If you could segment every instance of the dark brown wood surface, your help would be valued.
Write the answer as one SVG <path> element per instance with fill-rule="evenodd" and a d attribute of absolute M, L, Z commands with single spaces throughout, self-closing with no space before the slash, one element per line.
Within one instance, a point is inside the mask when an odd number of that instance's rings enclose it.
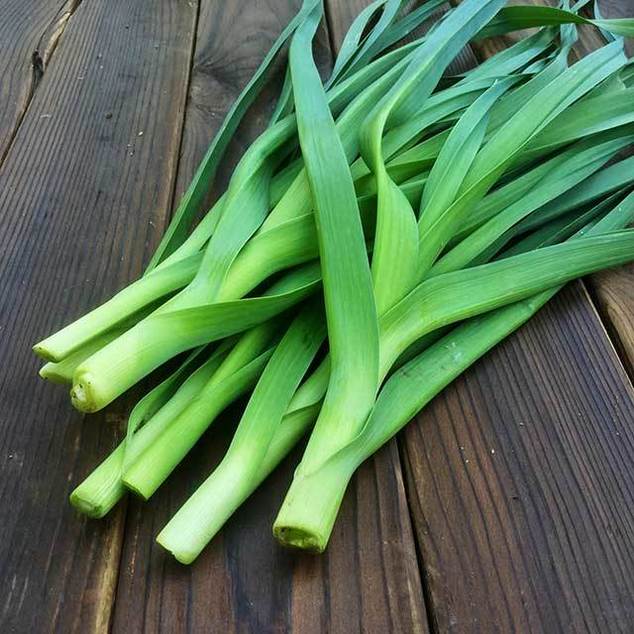
<path fill-rule="evenodd" d="M 76 0 L 38 0 L 29 2 L 7 0 L 1 4 L 2 16 L 0 23 L 0 114 L 0 163 L 4 158 L 7 152 L 58 41 L 63 32 L 68 20 L 78 3 Z"/>
<path fill-rule="evenodd" d="M 439 631 L 526 632 L 629 632 L 634 606 L 634 544 L 631 537 L 634 526 L 634 513 L 631 502 L 634 494 L 632 388 L 608 341 L 601 334 L 601 326 L 580 285 L 572 285 L 535 318 L 449 387 L 405 430 L 403 441 L 409 499 L 425 569 L 433 614 Z"/>
<path fill-rule="evenodd" d="M 139 274 L 158 238 L 171 204 L 194 35 L 196 5 L 191 3 L 116 2 L 84 2 L 71 15 L 44 71 L 0 169 L 0 350 L 4 361 L 0 370 L 0 501 L 0 632 L 106 632 L 117 582 L 124 513 L 121 507 L 103 522 L 87 521 L 68 505 L 68 493 L 115 443 L 115 433 L 123 422 L 124 402 L 86 421 L 69 407 L 67 391 L 38 379 L 38 362 L 29 349 L 38 339 L 82 313 Z M 26 43 L 11 54 L 17 68 L 29 59 L 36 45 Z M 1 2 L 0 11 L 3 33 L 9 29 L 7 9 L 14 13 L 19 3 Z"/>
<path fill-rule="evenodd" d="M 39 381 L 31 343 L 100 301 L 140 274 L 189 179 L 228 108 L 274 39 L 300 5 L 299 0 L 200 0 L 123 3 L 0 0 L 0 347 L 5 361 L 0 371 L 0 632 L 343 632 L 628 632 L 634 617 L 634 429 L 634 391 L 621 362 L 634 360 L 632 269 L 606 273 L 591 279 L 592 300 L 581 283 L 572 285 L 526 327 L 486 357 L 432 403 L 401 435 L 360 468 L 345 498 L 327 553 L 315 558 L 281 550 L 271 538 L 270 527 L 302 448 L 289 457 L 232 519 L 192 567 L 181 566 L 153 542 L 157 532 L 219 460 L 240 409 L 226 413 L 148 504 L 129 499 L 103 521 L 87 521 L 68 507 L 67 495 L 114 445 L 134 395 L 85 420 L 70 408 L 64 389 Z M 278 72 L 237 133 L 217 182 L 219 192 L 248 143 L 264 126 L 281 79 Z M 351 20 L 370 0 L 326 0 L 327 26 L 320 34 L 317 53 L 325 71 Z M 606 15 L 634 14 L 633 2 L 603 2 Z M 597 46 L 597 35 L 585 30 L 580 51 Z M 463 67 L 476 62 L 473 51 L 465 50 L 458 61 Z M 492 42 L 474 52 L 482 58 L 501 45 Z"/>

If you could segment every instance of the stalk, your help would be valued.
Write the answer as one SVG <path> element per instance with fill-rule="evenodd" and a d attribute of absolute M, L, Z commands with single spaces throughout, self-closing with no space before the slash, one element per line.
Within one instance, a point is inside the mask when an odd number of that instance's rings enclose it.
<path fill-rule="evenodd" d="M 118 446 L 71 494 L 71 503 L 78 509 L 92 517 L 102 517 L 114 506 L 127 490 L 122 479 L 125 471 L 146 455 L 146 451 L 161 439 L 208 385 L 215 379 L 215 407 L 207 412 L 207 426 L 211 425 L 217 414 L 230 402 L 236 399 L 252 385 L 271 354 L 271 350 L 266 350 L 277 328 L 274 323 L 267 323 L 244 334 L 229 352 L 228 345 L 221 346 L 214 354 L 175 389 L 169 390 L 169 384 L 183 370 L 184 366 L 140 401 L 131 414 L 127 437 Z"/>
<path fill-rule="evenodd" d="M 125 462 L 133 459 L 150 446 L 161 432 L 180 411 L 185 408 L 189 400 L 199 391 L 221 362 L 227 352 L 220 350 L 210 356 L 208 360 L 189 376 L 168 400 L 137 430 L 133 437 L 130 433 L 103 462 L 71 493 L 70 500 L 72 505 L 85 514 L 94 518 L 104 517 L 124 494 L 126 490 L 121 480 Z M 132 421 L 135 417 L 135 413 L 144 408 L 143 401 L 148 401 L 147 397 L 136 406 L 130 417 Z M 151 399 L 155 393 L 161 391 L 161 386 L 170 381 L 171 377 L 148 395 Z"/>
<path fill-rule="evenodd" d="M 127 462 L 124 470 L 123 481 L 126 486 L 145 499 L 150 497 L 181 461 L 216 418 L 227 406 L 254 384 L 273 352 L 274 346 L 272 341 L 273 327 L 278 331 L 279 323 L 272 322 L 258 327 L 244 334 L 217 370 L 189 399 L 186 405 L 176 413 L 146 447 Z"/>
<path fill-rule="evenodd" d="M 314 292 L 319 287 L 319 271 L 317 267 L 307 266 L 288 274 L 269 288 L 266 294 L 260 297 L 202 305 L 176 310 L 169 310 L 174 304 L 157 311 L 81 364 L 76 370 L 71 395 L 72 404 L 81 411 L 92 412 L 102 408 L 168 359 L 184 351 L 249 329 L 278 315 Z"/>
<path fill-rule="evenodd" d="M 251 482 L 260 472 L 260 466 L 296 389 L 325 338 L 322 311 L 310 301 L 292 324 L 276 348 L 254 390 L 226 454 L 220 464 L 190 498 L 158 536 L 157 541 L 183 563 L 191 563 L 220 528 L 252 490 Z"/>
<path fill-rule="evenodd" d="M 197 254 L 143 277 L 121 291 L 110 300 L 34 346 L 34 351 L 41 357 L 49 361 L 58 362 L 72 354 L 96 336 L 102 334 L 160 298 L 168 295 L 188 284 L 194 277 L 202 261 L 202 256 Z"/>
<path fill-rule="evenodd" d="M 95 337 L 66 357 L 58 362 L 48 362 L 39 370 L 39 376 L 54 383 L 65 384 L 72 383 L 72 377 L 77 367 L 85 360 L 91 356 L 96 352 L 125 332 L 124 328 L 118 329 L 115 328 Z"/>

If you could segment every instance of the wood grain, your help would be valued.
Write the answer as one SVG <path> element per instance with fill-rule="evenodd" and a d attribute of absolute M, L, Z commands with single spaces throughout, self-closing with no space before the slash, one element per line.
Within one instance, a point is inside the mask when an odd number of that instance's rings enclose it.
<path fill-rule="evenodd" d="M 70 17 L 81 0 L 38 0 L 27 2 L 20 0 L 3 0 L 0 4 L 0 73 L 0 164 L 2 163 L 31 100 L 34 92 L 50 60 L 57 43 Z"/>
<path fill-rule="evenodd" d="M 37 375 L 38 363 L 29 349 L 35 341 L 82 313 L 139 274 L 152 247 L 156 244 L 172 195 L 196 17 L 196 5 L 169 1 L 129 3 L 117 0 L 109 3 L 83 2 L 72 15 L 20 125 L 0 171 L 0 348 L 4 362 L 0 371 L 0 416 L 2 423 L 0 463 L 0 597 L 0 632 L 106 632 L 116 586 L 123 525 L 123 508 L 103 522 L 90 522 L 74 513 L 68 503 L 68 493 L 115 443 L 116 430 L 124 423 L 125 401 L 104 414 L 85 421 L 71 409 L 65 389 L 42 382 Z"/>
<path fill-rule="evenodd" d="M 604 272 L 592 276 L 588 281 L 589 286 L 609 334 L 632 380 L 634 380 L 634 266 L 628 265 L 617 270 Z"/>
<path fill-rule="evenodd" d="M 634 544 L 631 538 L 634 519 L 631 502 L 634 485 L 634 392 L 582 283 L 572 284 L 527 325 L 472 368 L 426 408 L 405 431 L 401 444 L 408 493 L 435 627 L 439 632 L 628 632 L 634 610 L 632 577 Z M 483 58 L 498 50 L 502 44 L 492 41 L 476 50 Z M 590 50 L 593 44 L 582 35 L 583 47 Z"/>
<path fill-rule="evenodd" d="M 204 631 L 251 632 L 426 632 L 426 619 L 412 532 L 395 445 L 388 447 L 360 472 L 345 500 L 328 552 L 322 557 L 302 556 L 279 548 L 271 536 L 271 526 L 302 452 L 299 448 L 239 510 L 191 567 L 183 567 L 153 542 L 157 533 L 220 459 L 230 439 L 231 428 L 242 410 L 237 406 L 212 428 L 148 504 L 130 500 L 113 632 L 158 632 Z M 255 4 L 244 1 L 231 6 L 215 1 L 202 4 L 178 181 L 186 184 L 224 112 L 280 30 L 299 6 L 297 2 L 275 2 Z M 276 91 L 272 90 L 262 97 L 233 147 L 231 159 L 223 167 L 220 182 L 227 178 L 233 164 L 254 134 L 262 129 Z M 321 33 L 317 51 L 324 67 L 330 64 L 326 32 Z M 249 35 L 247 56 L 237 44 L 245 35 Z M 228 97 L 225 76 L 233 79 Z"/>

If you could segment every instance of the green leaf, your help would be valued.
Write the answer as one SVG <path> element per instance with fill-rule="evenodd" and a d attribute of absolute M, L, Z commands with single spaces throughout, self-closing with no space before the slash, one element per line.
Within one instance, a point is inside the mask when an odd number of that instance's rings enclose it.
<path fill-rule="evenodd" d="M 604 19 L 592 20 L 572 12 L 552 7 L 522 5 L 518 6 L 510 6 L 503 9 L 493 21 L 479 34 L 479 38 L 489 37 L 518 30 L 547 25 L 557 26 L 566 24 L 593 25 L 614 34 L 629 37 L 634 36 L 634 19 L 630 18 L 618 19 Z"/>
<path fill-rule="evenodd" d="M 619 265 L 634 259 L 634 229 L 548 247 L 480 266 L 437 276 L 423 282 L 381 319 L 381 375 L 385 375 L 399 355 L 412 343 L 427 333 L 446 325 L 524 298 L 550 287 L 603 268 Z"/>
<path fill-rule="evenodd" d="M 315 211 L 331 358 L 331 378 L 322 414 L 324 419 L 339 427 L 354 427 L 354 421 L 365 416 L 364 406 L 368 400 L 372 401 L 377 389 L 378 335 L 377 320 L 365 243 L 354 189 L 347 159 L 336 129 L 312 56 L 312 38 L 320 16 L 314 13 L 304 26 L 297 31 L 291 44 L 290 63 L 293 81 L 300 142 Z M 310 442 L 301 465 L 306 465 L 315 450 L 315 444 Z M 337 440 L 328 434 L 326 444 Z"/>
<path fill-rule="evenodd" d="M 625 60 L 621 46 L 615 43 L 592 53 L 561 74 L 533 96 L 501 127 L 491 137 L 479 152 L 462 184 L 458 196 L 453 204 L 443 212 L 422 236 L 418 277 L 422 279 L 462 222 L 469 209 L 476 205 L 509 167 L 532 138 L 560 113 L 603 80 L 622 66 Z"/>
<path fill-rule="evenodd" d="M 279 36 L 250 80 L 236 100 L 206 153 L 191 183 L 180 202 L 166 231 L 157 249 L 148 266 L 148 270 L 152 269 L 173 252 L 184 241 L 195 216 L 200 210 L 201 204 L 211 190 L 216 171 L 229 143 L 246 112 L 266 83 L 268 72 L 279 52 L 296 29 L 320 0 L 305 0 L 299 12 Z"/>
<path fill-rule="evenodd" d="M 520 40 L 514 44 L 494 54 L 466 74 L 469 81 L 485 78 L 501 78 L 513 74 L 529 63 L 534 61 L 552 47 L 556 36 L 556 31 L 552 29 L 542 29 L 536 33 Z"/>
<path fill-rule="evenodd" d="M 503 252 L 500 257 L 507 257 L 538 248 L 553 245 L 566 240 L 593 223 L 599 218 L 614 207 L 615 203 L 624 196 L 624 191 L 617 191 L 589 209 L 584 207 L 575 210 L 548 222 L 515 243 Z"/>
<path fill-rule="evenodd" d="M 559 197 L 539 210 L 539 217 L 541 222 L 556 218 L 577 207 L 581 206 L 612 192 L 620 189 L 634 182 L 634 156 L 615 163 L 589 178 L 582 184 L 567 194 Z M 529 217 L 517 225 L 517 233 L 529 231 L 536 226 L 537 218 Z"/>
<path fill-rule="evenodd" d="M 422 239 L 442 214 L 454 201 L 483 141 L 487 127 L 489 112 L 496 102 L 514 83 L 513 79 L 496 82 L 466 110 L 451 131 L 431 171 L 422 197 L 419 229 Z"/>
<path fill-rule="evenodd" d="M 376 50 L 384 50 L 395 44 L 412 33 L 416 29 L 423 24 L 424 21 L 432 17 L 435 11 L 445 3 L 445 0 L 428 0 L 419 7 L 409 12 L 396 22 L 391 25 L 381 36 L 376 45 Z M 438 23 L 437 21 L 432 27 L 433 29 Z"/>
<path fill-rule="evenodd" d="M 204 256 L 195 279 L 188 289 L 194 298 L 204 297 L 208 301 L 214 299 L 222 287 L 232 263 L 239 252 L 261 225 L 269 211 L 269 192 L 273 171 L 281 157 L 285 155 L 285 146 L 295 133 L 295 127 L 291 121 L 285 120 L 268 129 L 268 134 L 260 136 L 251 146 L 236 168 L 232 176 L 224 203 L 221 218 L 205 250 Z"/>
<path fill-rule="evenodd" d="M 617 92 L 611 91 L 609 93 L 583 99 L 571 106 L 560 115 L 529 143 L 517 165 L 522 166 L 554 149 L 583 137 L 634 122 L 634 110 L 632 106 L 634 99 L 634 89 L 628 89 Z"/>
<path fill-rule="evenodd" d="M 548 162 L 553 167 L 546 172 L 542 181 L 531 189 L 529 193 L 514 204 L 507 207 L 473 232 L 437 261 L 430 271 L 430 275 L 436 275 L 459 269 L 467 266 L 510 229 L 528 216 L 554 199 L 581 183 L 602 167 L 619 151 L 634 142 L 634 135 L 623 136 L 618 131 L 600 135 L 578 144 L 569 151 L 570 158 L 563 162 L 557 160 Z"/>

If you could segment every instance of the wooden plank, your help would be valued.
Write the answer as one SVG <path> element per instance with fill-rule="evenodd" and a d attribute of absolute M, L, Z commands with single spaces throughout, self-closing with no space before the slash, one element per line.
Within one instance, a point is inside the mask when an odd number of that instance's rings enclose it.
<path fill-rule="evenodd" d="M 241 409 L 237 407 L 212 428 L 149 503 L 130 502 L 113 632 L 245 631 L 250 632 L 294 631 L 303 632 L 425 632 L 426 620 L 415 552 L 395 445 L 389 447 L 363 468 L 349 491 L 327 553 L 321 557 L 303 556 L 279 548 L 271 536 L 271 526 L 302 451 L 295 451 L 236 514 L 191 567 L 183 567 L 153 542 L 157 533 L 222 456 L 230 437 L 231 423 L 239 417 Z M 185 134 L 179 180 L 186 183 L 229 102 L 226 85 L 234 98 L 272 41 L 297 8 L 299 2 L 251 3 L 245 0 L 238 3 L 207 2 L 202 5 Z M 254 131 L 261 130 L 271 103 L 272 92 L 257 105 L 234 149 L 234 161 Z M 327 36 L 321 33 L 320 58 L 325 59 Z M 248 34 L 248 56 L 237 44 Z M 224 86 L 220 94 L 215 91 L 220 82 Z M 226 180 L 229 168 L 222 169 Z"/>
<path fill-rule="evenodd" d="M 623 363 L 628 371 L 631 379 L 634 379 L 634 265 L 628 265 L 617 270 L 604 272 L 592 276 L 588 281 L 589 286 L 606 327 Z"/>
<path fill-rule="evenodd" d="M 35 90 L 69 18 L 78 4 L 78 0 L 57 0 L 53 1 L 37 0 L 26 2 L 19 0 L 3 0 L 0 4 L 0 15 L 4 16 L 0 24 L 0 126 L 0 165 L 4 158 L 30 102 Z"/>
<path fill-rule="evenodd" d="M 632 493 L 634 489 L 633 436 L 634 392 L 581 282 L 572 284 L 533 320 L 476 365 L 438 397 L 407 427 L 402 440 L 408 495 L 423 565 L 433 620 L 439 631 L 497 631 L 590 632 L 627 631 L 632 618 L 634 583 L 628 571 L 634 569 Z M 494 41 L 478 51 L 486 56 L 499 48 Z"/>
<path fill-rule="evenodd" d="M 0 318 L 2 366 L 0 370 L 0 417 L 2 421 L 0 472 L 0 597 L 0 632 L 107 632 L 117 578 L 123 523 L 123 508 L 101 523 L 78 516 L 68 504 L 68 493 L 113 445 L 116 428 L 124 423 L 125 402 L 85 422 L 71 409 L 66 389 L 43 382 L 37 376 L 38 363 L 29 350 L 33 342 L 72 319 L 139 274 L 168 212 L 174 182 L 196 17 L 196 4 L 165 2 L 83 2 L 69 20 L 51 63 L 43 77 L 0 171 Z"/>

